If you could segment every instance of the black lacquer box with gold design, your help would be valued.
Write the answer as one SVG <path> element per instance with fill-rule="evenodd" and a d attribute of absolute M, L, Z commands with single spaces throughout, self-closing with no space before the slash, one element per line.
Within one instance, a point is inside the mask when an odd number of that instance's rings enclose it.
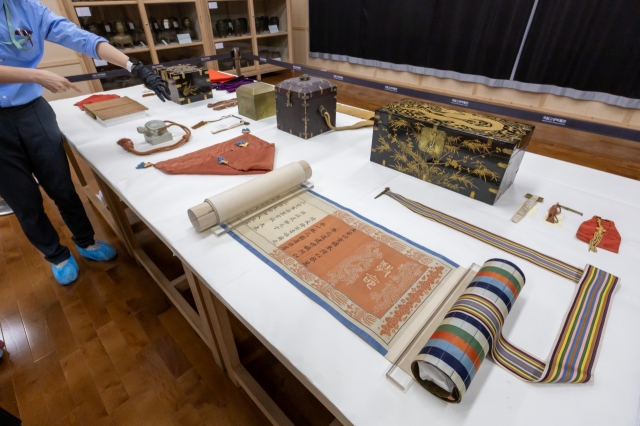
<path fill-rule="evenodd" d="M 414 100 L 405 99 L 381 108 L 376 111 L 371 154 L 371 161 L 492 205 L 512 185 L 535 127 L 529 125 L 454 109 Z"/>
<path fill-rule="evenodd" d="M 277 124 L 278 129 L 305 139 L 309 139 L 330 130 L 320 111 L 321 107 L 328 111 L 331 118 L 331 122 L 335 123 L 336 116 L 337 88 L 333 83 L 324 79 L 303 75 L 279 83 L 275 88 Z"/>
<path fill-rule="evenodd" d="M 209 74 L 207 68 L 190 65 L 179 65 L 175 66 L 158 68 L 153 71 L 158 74 L 167 82 L 170 90 L 170 97 L 172 101 L 181 105 L 188 104 L 212 98 L 212 91 Z"/>

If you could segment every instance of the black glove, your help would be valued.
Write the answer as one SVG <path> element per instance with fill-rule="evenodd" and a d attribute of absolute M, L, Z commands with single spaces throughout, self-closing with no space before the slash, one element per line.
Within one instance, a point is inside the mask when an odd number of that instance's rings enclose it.
<path fill-rule="evenodd" d="M 170 100 L 170 92 L 166 81 L 164 80 L 157 74 L 144 67 L 142 62 L 137 61 L 137 62 L 131 70 L 131 73 L 140 79 L 148 89 L 153 90 L 161 101 Z"/>

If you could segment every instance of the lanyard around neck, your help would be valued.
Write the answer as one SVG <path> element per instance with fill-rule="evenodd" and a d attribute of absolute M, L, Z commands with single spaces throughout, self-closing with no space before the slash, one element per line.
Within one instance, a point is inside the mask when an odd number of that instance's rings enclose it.
<path fill-rule="evenodd" d="M 9 6 L 8 8 L 7 0 L 3 0 L 3 4 L 6 16 L 6 20 L 11 41 L 12 42 L 0 42 L 3 44 L 12 44 L 20 50 L 25 51 L 30 50 L 21 46 L 30 40 L 29 36 L 20 40 L 16 40 L 13 28 L 11 24 Z"/>

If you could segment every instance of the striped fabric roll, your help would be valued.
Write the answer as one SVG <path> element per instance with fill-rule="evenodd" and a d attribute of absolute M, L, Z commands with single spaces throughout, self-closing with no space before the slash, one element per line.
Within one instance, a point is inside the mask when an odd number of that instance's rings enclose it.
<path fill-rule="evenodd" d="M 521 379 L 532 382 L 559 383 L 584 383 L 591 379 L 612 295 L 618 280 L 615 276 L 588 265 L 582 278 L 576 288 L 571 306 L 565 317 L 548 362 L 541 361 L 506 341 L 501 331 L 507 317 L 525 283 L 524 274 L 517 266 L 505 260 L 492 259 L 486 262 L 454 305 L 413 362 L 412 371 L 417 381 L 433 394 L 449 402 L 460 402 L 487 354 L 491 353 L 495 362 Z"/>

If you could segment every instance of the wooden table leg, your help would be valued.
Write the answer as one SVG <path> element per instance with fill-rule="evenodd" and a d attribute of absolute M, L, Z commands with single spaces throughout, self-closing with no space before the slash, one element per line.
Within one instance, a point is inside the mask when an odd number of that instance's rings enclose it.
<path fill-rule="evenodd" d="M 214 335 L 212 320 L 210 317 L 210 311 L 205 306 L 202 293 L 202 288 L 199 284 L 199 280 L 186 265 L 183 264 L 186 278 L 191 292 L 194 298 L 198 312 L 202 325 L 202 329 L 203 333 L 209 341 L 209 346 L 212 351 L 214 359 L 219 367 L 225 370 L 225 367 L 222 362 L 219 348 Z"/>
<path fill-rule="evenodd" d="M 209 321 L 216 339 L 225 368 L 229 377 L 236 386 L 242 387 L 255 404 L 273 425 L 284 426 L 293 426 L 293 424 L 285 414 L 256 381 L 240 362 L 226 306 L 198 279 L 200 290 L 200 295 L 207 309 Z"/>
<path fill-rule="evenodd" d="M 116 231 L 130 254 L 135 260 L 135 249 L 139 248 L 138 242 L 134 234 L 124 210 L 120 199 L 106 182 L 104 182 L 100 176 L 94 172 L 94 176 L 116 225 Z"/>
<path fill-rule="evenodd" d="M 63 136 L 63 146 L 67 155 L 70 164 L 76 175 L 81 186 L 82 191 L 89 200 L 117 235 L 118 231 L 114 219 L 104 202 L 100 200 L 95 192 L 88 183 L 76 158 L 76 154 Z"/>

